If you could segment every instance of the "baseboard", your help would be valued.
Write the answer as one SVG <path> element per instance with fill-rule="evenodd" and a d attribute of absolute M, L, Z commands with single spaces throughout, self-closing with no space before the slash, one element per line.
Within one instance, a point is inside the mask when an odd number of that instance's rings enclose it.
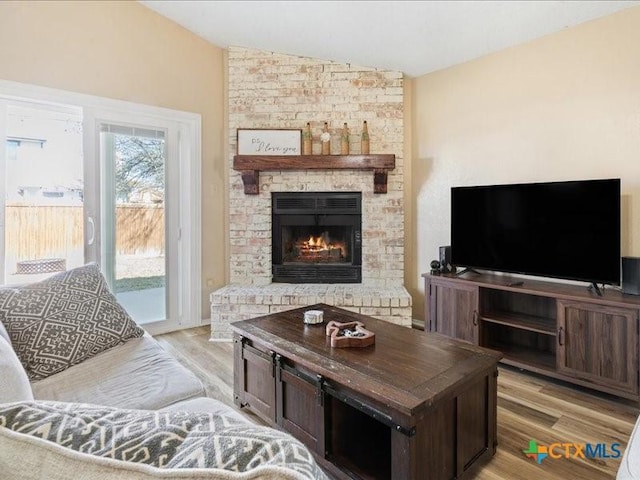
<path fill-rule="evenodd" d="M 424 330 L 425 328 L 425 321 L 413 318 L 412 319 L 412 328 L 420 330 Z"/>

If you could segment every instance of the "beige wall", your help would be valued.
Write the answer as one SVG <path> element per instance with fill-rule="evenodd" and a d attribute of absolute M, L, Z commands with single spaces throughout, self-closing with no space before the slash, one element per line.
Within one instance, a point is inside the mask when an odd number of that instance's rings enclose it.
<path fill-rule="evenodd" d="M 617 177 L 622 179 L 622 255 L 640 256 L 640 59 L 637 48 L 640 43 L 640 7 L 636 7 L 461 65 L 415 79 L 413 83 L 413 118 L 410 186 L 412 205 L 406 209 L 412 211 L 413 235 L 407 239 L 415 255 L 407 261 L 417 265 L 417 271 L 407 281 L 407 287 L 414 296 L 414 316 L 422 318 L 423 287 L 419 274 L 429 271 L 429 261 L 438 257 L 438 246 L 450 244 L 450 186 Z"/>
<path fill-rule="evenodd" d="M 202 317 L 209 316 L 208 292 L 225 284 L 225 244 L 223 227 L 224 209 L 224 142 L 223 125 L 224 105 L 223 94 L 224 74 L 223 51 L 136 2 L 0 2 L 0 79 L 20 82 L 198 113 L 202 118 L 202 230 L 194 231 L 194 235 L 202 234 Z"/>
<path fill-rule="evenodd" d="M 437 258 L 438 246 L 449 244 L 449 187 L 460 185 L 614 177 L 622 178 L 623 200 L 623 255 L 640 256 L 640 64 L 635 46 L 640 45 L 640 8 L 634 8 L 465 64 L 405 82 L 405 125 L 405 140 L 411 144 L 405 149 L 406 239 L 406 287 L 413 296 L 415 318 L 422 318 L 423 289 L 420 274 L 429 270 L 429 260 Z M 137 3 L 136 2 L 0 2 L 0 79 L 10 80 L 194 112 L 202 115 L 203 190 L 202 231 L 203 253 L 203 317 L 208 315 L 208 292 L 225 284 L 224 183 L 224 52 Z"/>

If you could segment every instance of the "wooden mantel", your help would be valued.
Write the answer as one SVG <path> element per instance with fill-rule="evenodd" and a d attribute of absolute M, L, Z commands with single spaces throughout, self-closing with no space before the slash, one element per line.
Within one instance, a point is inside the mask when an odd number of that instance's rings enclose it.
<path fill-rule="evenodd" d="M 256 195 L 259 193 L 259 171 L 290 170 L 348 169 L 357 170 L 374 170 L 374 193 L 387 193 L 387 172 L 395 168 L 395 154 L 370 154 L 368 155 L 315 155 L 281 156 L 239 155 L 234 155 L 233 169 L 241 172 L 242 179 L 244 186 L 244 193 Z"/>

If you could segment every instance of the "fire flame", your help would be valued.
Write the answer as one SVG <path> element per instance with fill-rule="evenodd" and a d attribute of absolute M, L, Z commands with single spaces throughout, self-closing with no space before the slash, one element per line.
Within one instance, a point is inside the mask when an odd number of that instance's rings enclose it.
<path fill-rule="evenodd" d="M 322 237 L 316 237 L 310 236 L 309 240 L 305 243 L 310 247 L 315 250 L 322 250 L 327 249 L 330 247 L 326 243 Z"/>
<path fill-rule="evenodd" d="M 340 250 L 342 256 L 346 256 L 345 247 L 341 242 L 335 244 L 327 241 L 328 237 L 324 235 L 315 237 L 311 234 L 307 241 L 302 241 L 302 255 L 317 254 L 322 252 Z"/>

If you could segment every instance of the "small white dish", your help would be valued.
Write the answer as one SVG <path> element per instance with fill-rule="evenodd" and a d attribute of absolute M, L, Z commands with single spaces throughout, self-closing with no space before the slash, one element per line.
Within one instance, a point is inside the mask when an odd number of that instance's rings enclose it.
<path fill-rule="evenodd" d="M 304 323 L 307 324 L 318 324 L 323 323 L 323 311 L 319 310 L 310 310 L 304 312 Z"/>

